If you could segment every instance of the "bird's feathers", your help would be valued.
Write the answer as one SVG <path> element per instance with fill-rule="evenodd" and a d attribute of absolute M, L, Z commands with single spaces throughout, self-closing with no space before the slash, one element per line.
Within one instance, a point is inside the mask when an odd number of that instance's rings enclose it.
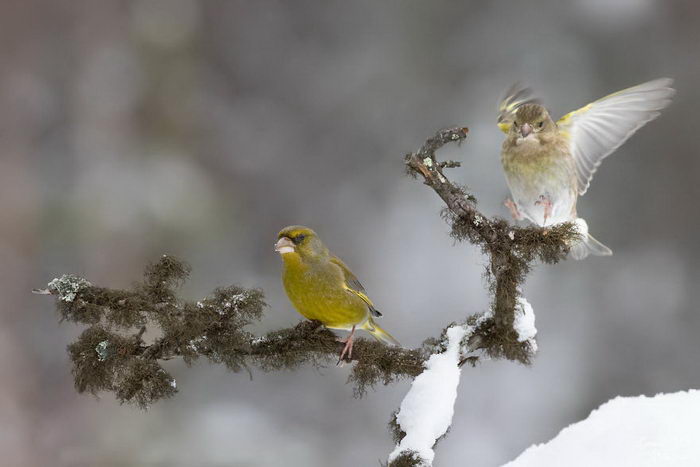
<path fill-rule="evenodd" d="M 661 78 L 613 93 L 566 115 L 557 122 L 560 131 L 569 141 L 570 152 L 575 162 L 579 195 L 585 194 L 594 174 L 603 159 L 613 152 L 641 127 L 658 116 L 660 110 L 667 106 L 675 92 L 671 87 L 673 80 L 668 78 Z"/>
<path fill-rule="evenodd" d="M 499 107 L 499 128 L 509 134 L 503 145 L 501 159 L 511 193 L 521 215 L 535 223 L 542 226 L 568 221 L 586 223 L 577 217 L 576 198 L 586 192 L 593 176 L 602 160 L 613 152 L 646 123 L 657 117 L 662 109 L 668 105 L 675 92 L 671 87 L 673 81 L 668 78 L 661 78 L 613 93 L 566 115 L 554 124 L 542 106 L 537 104 L 528 89 L 515 85 L 507 92 Z M 589 235 L 586 228 L 580 241 L 571 246 L 571 256 L 579 260 L 590 254 L 605 256 L 612 254 L 611 250 Z M 514 127 L 522 131 L 512 131 Z"/>
<path fill-rule="evenodd" d="M 590 254 L 597 256 L 608 256 L 612 255 L 612 250 L 600 242 L 589 234 L 587 222 L 582 218 L 576 218 L 573 222 L 577 229 L 581 239 L 571 245 L 570 252 L 571 257 L 577 260 L 585 259 Z"/>
<path fill-rule="evenodd" d="M 376 317 L 381 317 L 382 315 L 375 307 L 373 303 L 366 293 L 366 291 L 358 278 L 354 275 L 343 261 L 333 255 L 330 259 L 331 263 L 337 265 L 342 271 L 344 278 L 344 287 L 348 292 L 358 296 L 366 303 L 372 315 Z"/>
<path fill-rule="evenodd" d="M 373 337 L 379 341 L 389 345 L 401 346 L 400 342 L 390 334 L 380 327 L 376 323 L 372 318 L 369 318 L 364 325 L 364 329 L 368 331 Z"/>
<path fill-rule="evenodd" d="M 301 226 L 291 226 L 284 229 L 279 233 L 276 248 L 281 255 L 284 265 L 282 278 L 285 290 L 290 300 L 298 312 L 308 319 L 321 321 L 327 328 L 334 329 L 353 330 L 357 327 L 368 331 L 376 339 L 388 344 L 399 345 L 398 341 L 376 324 L 374 318 L 381 316 L 358 279 L 350 270 L 343 261 L 331 254 L 312 229 Z M 292 252 L 283 252 L 278 247 L 280 242 L 292 249 Z"/>
<path fill-rule="evenodd" d="M 612 250 L 600 242 L 588 233 L 581 241 L 579 241 L 573 244 L 570 249 L 570 254 L 573 259 L 580 260 L 586 258 L 589 254 L 593 254 L 595 256 L 608 256 L 612 255 Z"/>
<path fill-rule="evenodd" d="M 498 105 L 498 126 L 504 133 L 508 133 L 512 124 L 516 112 L 519 107 L 525 104 L 532 103 L 537 103 L 541 102 L 538 98 L 534 97 L 530 88 L 524 87 L 519 83 L 516 83 L 508 89 Z"/>

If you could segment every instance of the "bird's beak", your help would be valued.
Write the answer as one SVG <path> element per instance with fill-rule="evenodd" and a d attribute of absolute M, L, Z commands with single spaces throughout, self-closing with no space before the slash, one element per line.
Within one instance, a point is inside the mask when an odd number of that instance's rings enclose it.
<path fill-rule="evenodd" d="M 281 254 L 291 253 L 295 251 L 295 246 L 293 242 L 287 237 L 282 237 L 275 243 L 275 251 Z"/>
<path fill-rule="evenodd" d="M 525 138 L 529 135 L 531 134 L 533 129 L 531 125 L 527 123 L 524 123 L 521 127 L 520 129 L 522 137 Z"/>

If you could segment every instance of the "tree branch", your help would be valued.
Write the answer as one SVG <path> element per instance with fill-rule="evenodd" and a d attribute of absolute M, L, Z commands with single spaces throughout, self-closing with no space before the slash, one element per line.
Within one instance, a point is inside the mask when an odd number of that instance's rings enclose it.
<path fill-rule="evenodd" d="M 234 372 L 257 367 L 264 371 L 294 369 L 305 363 L 320 367 L 335 361 L 342 347 L 335 335 L 317 322 L 303 321 L 293 327 L 269 332 L 263 336 L 256 336 L 244 329 L 262 318 L 265 305 L 262 290 L 233 286 L 215 289 L 209 297 L 197 302 L 185 301 L 177 296 L 176 289 L 189 277 L 190 269 L 186 263 L 165 254 L 158 262 L 147 267 L 143 280 L 127 290 L 98 287 L 77 276 L 65 275 L 50 282 L 47 288 L 34 293 L 54 295 L 60 318 L 88 326 L 78 339 L 68 346 L 77 392 L 113 391 L 118 400 L 144 408 L 161 399 L 171 397 L 177 392 L 175 379 L 159 364 L 164 360 L 181 357 L 188 366 L 201 357 L 225 365 Z M 569 244 L 579 236 L 573 224 L 563 224 L 545 229 L 537 227 L 513 227 L 500 218 L 489 219 L 476 209 L 476 200 L 466 189 L 451 182 L 444 174 L 444 169 L 461 167 L 458 161 L 438 161 L 435 153 L 446 144 L 465 140 L 468 130 L 460 127 L 440 131 L 415 152 L 404 157 L 408 173 L 420 177 L 445 203 L 444 217 L 451 227 L 453 238 L 480 246 L 489 259 L 486 275 L 492 297 L 492 307 L 484 313 L 470 316 L 460 324 L 465 330 L 459 353 L 461 362 L 475 364 L 479 357 L 474 353 L 480 349 L 492 357 L 511 359 L 528 365 L 534 353 L 534 336 L 524 339 L 514 327 L 520 296 L 520 288 L 534 260 L 555 263 L 566 256 Z M 361 338 L 355 341 L 352 358 L 345 361 L 354 363 L 349 379 L 358 397 L 378 383 L 388 384 L 402 378 L 412 378 L 422 373 L 429 355 L 445 352 L 447 344 L 446 333 L 450 323 L 439 338 L 428 338 L 418 350 L 391 347 Z M 420 460 L 413 452 L 402 452 L 390 465 L 419 465 Z M 160 337 L 149 343 L 143 341 L 147 325 L 158 327 Z M 394 422 L 394 432 L 401 434 L 401 428 Z"/>
<path fill-rule="evenodd" d="M 530 269 L 531 263 L 536 259 L 549 263 L 555 263 L 566 257 L 570 243 L 579 237 L 574 224 L 566 223 L 546 228 L 534 226 L 526 227 L 513 227 L 501 218 L 490 219 L 476 209 L 476 198 L 464 188 L 450 181 L 443 170 L 447 168 L 461 167 L 460 163 L 452 161 L 441 162 L 436 159 L 436 151 L 449 143 L 461 143 L 468 136 L 468 128 L 457 127 L 438 131 L 436 135 L 426 141 L 419 151 L 405 156 L 405 162 L 410 175 L 422 177 L 426 185 L 433 189 L 446 205 L 443 215 L 452 228 L 452 236 L 459 241 L 466 240 L 481 247 L 489 257 L 489 266 L 486 272 L 492 297 L 493 320 L 482 321 L 480 327 L 471 338 L 470 347 L 485 349 L 492 357 L 502 357 L 528 364 L 532 355 L 526 343 L 518 342 L 513 326 L 515 308 L 518 291 Z"/>

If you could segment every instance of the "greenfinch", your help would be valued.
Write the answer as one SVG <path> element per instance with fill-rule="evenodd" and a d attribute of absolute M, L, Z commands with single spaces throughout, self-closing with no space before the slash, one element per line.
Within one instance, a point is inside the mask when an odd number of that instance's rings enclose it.
<path fill-rule="evenodd" d="M 379 341 L 393 345 L 400 345 L 396 339 L 376 324 L 375 319 L 382 316 L 368 296 L 364 288 L 357 278 L 340 259 L 332 255 L 314 231 L 305 226 L 289 226 L 279 232 L 275 249 L 281 256 L 284 266 L 282 280 L 286 292 L 295 309 L 307 319 L 320 321 L 327 328 L 351 331 L 349 336 L 341 342 L 346 343 L 340 355 L 339 362 L 346 356 L 352 357 L 353 338 L 356 328 L 364 329 Z"/>
<path fill-rule="evenodd" d="M 576 208 L 577 198 L 586 192 L 593 176 L 602 160 L 613 152 L 641 127 L 658 116 L 660 111 L 669 104 L 675 91 L 671 87 L 673 81 L 668 78 L 660 78 L 611 94 L 570 113 L 555 122 L 538 100 L 532 98 L 529 90 L 514 86 L 506 94 L 499 106 L 498 126 L 507 136 L 502 146 L 501 161 L 512 197 L 505 203 L 516 220 L 525 219 L 544 227 L 563 222 L 575 222 L 582 239 L 571 246 L 570 255 L 575 259 L 582 259 L 591 254 L 603 256 L 612 254 L 611 250 L 590 235 L 585 220 L 578 217 Z"/>

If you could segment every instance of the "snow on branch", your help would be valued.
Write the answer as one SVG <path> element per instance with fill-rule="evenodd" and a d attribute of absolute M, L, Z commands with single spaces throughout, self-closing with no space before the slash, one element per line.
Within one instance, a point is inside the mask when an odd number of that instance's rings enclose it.
<path fill-rule="evenodd" d="M 398 426 L 405 434 L 389 457 L 389 462 L 394 462 L 401 454 L 412 457 L 421 464 L 431 465 L 435 454 L 432 448 L 438 439 L 443 436 L 451 425 L 461 370 L 459 365 L 461 342 L 467 330 L 461 326 L 452 326 L 447 331 L 447 349 L 443 352 L 432 355 L 425 363 L 425 370 L 415 378 L 408 393 L 403 400 L 395 419 Z"/>
<path fill-rule="evenodd" d="M 335 361 L 343 345 L 337 341 L 335 334 L 317 322 L 303 321 L 293 327 L 256 335 L 247 330 L 248 326 L 262 319 L 266 305 L 262 291 L 234 285 L 216 289 L 206 298 L 194 302 L 181 299 L 176 291 L 190 275 L 189 265 L 166 254 L 159 261 L 147 267 L 143 279 L 129 289 L 115 289 L 97 286 L 79 276 L 65 275 L 51 281 L 46 288 L 34 293 L 55 295 L 59 318 L 88 326 L 68 348 L 77 392 L 113 392 L 119 401 L 145 408 L 157 401 L 177 394 L 177 382 L 161 365 L 162 361 L 180 357 L 188 366 L 202 357 L 236 372 L 258 368 L 263 371 L 292 370 L 306 364 L 321 367 Z M 446 177 L 443 170 L 461 166 L 457 161 L 438 161 L 435 152 L 447 143 L 460 143 L 467 137 L 468 129 L 460 127 L 439 131 L 416 152 L 404 157 L 408 173 L 421 178 L 446 204 L 442 215 L 450 225 L 453 238 L 479 246 L 488 257 L 486 275 L 492 302 L 488 312 L 469 316 L 458 325 L 448 324 L 439 339 L 429 338 L 417 349 L 391 347 L 361 338 L 355 340 L 349 382 L 353 384 L 355 395 L 360 396 L 377 384 L 389 384 L 403 378 L 418 377 L 401 410 L 396 431 L 408 430 L 391 465 L 421 465 L 432 459 L 432 445 L 449 428 L 460 368 L 465 363 L 477 364 L 480 350 L 493 358 L 504 358 L 526 364 L 530 363 L 536 349 L 534 319 L 531 308 L 518 291 L 535 260 L 554 264 L 566 256 L 570 244 L 578 238 L 578 231 L 571 223 L 548 227 L 513 227 L 501 218 L 488 218 L 477 210 L 475 197 Z M 409 415 L 421 412 L 421 405 L 414 401 L 439 390 L 443 406 L 435 419 Z M 156 328 L 158 337 L 148 343 L 143 339 L 147 327 Z M 437 385 L 435 375 L 444 373 Z"/>
<path fill-rule="evenodd" d="M 533 308 L 527 300 L 522 296 L 518 296 L 516 303 L 515 318 L 513 327 L 518 337 L 518 342 L 527 342 L 530 346 L 532 352 L 535 353 L 537 350 L 537 344 L 535 339 L 537 332 L 535 325 L 535 316 Z"/>

